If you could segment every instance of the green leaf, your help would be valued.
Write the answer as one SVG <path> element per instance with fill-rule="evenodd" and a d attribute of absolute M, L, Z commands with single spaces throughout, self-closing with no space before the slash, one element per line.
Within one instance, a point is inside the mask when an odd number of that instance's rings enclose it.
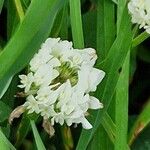
<path fill-rule="evenodd" d="M 0 94 L 0 99 L 1 99 L 3 95 L 4 95 L 8 88 L 12 80 L 12 77 L 10 77 L 5 84 Z"/>
<path fill-rule="evenodd" d="M 65 3 L 63 9 L 60 9 L 62 10 L 58 13 L 53 26 L 52 30 L 50 35 L 55 38 L 57 38 L 59 36 L 61 29 L 62 28 L 66 28 L 63 26 L 64 20 L 66 21 L 67 16 L 66 15 L 67 11 L 66 13 L 67 9 L 68 4 L 67 6 L 68 3 L 66 1 L 66 5 Z"/>
<path fill-rule="evenodd" d="M 54 21 L 54 19 L 59 9 L 62 5 L 64 1 L 58 0 L 44 0 L 46 1 L 40 0 L 33 0 L 23 20 L 18 29 L 5 48 L 0 54 L 0 92 L 1 94 L 6 84 L 10 78 L 12 76 L 18 72 L 27 65 L 27 64 L 34 54 L 38 49 L 43 41 L 47 38 L 49 34 Z M 39 13 L 39 9 L 41 12 L 43 13 Z"/>
<path fill-rule="evenodd" d="M 131 147 L 132 149 L 133 150 L 149 150 L 150 148 L 150 135 L 149 137 L 150 133 L 150 126 L 149 126 L 145 129 L 144 130 L 139 136 Z"/>
<path fill-rule="evenodd" d="M 17 131 L 17 136 L 15 137 L 17 137 L 15 145 L 17 148 L 20 147 L 20 146 L 27 135 L 31 128 L 30 127 L 30 119 L 34 119 L 35 122 L 38 118 L 37 114 L 30 114 L 30 115 L 25 113 L 24 115 L 23 113 L 23 116 L 19 125 L 19 127 Z"/>
<path fill-rule="evenodd" d="M 143 130 L 150 122 L 150 100 L 145 106 L 143 110 L 139 116 L 138 117 L 134 124 L 129 133 L 128 140 L 129 145 L 131 145 L 134 141 L 139 135 Z"/>
<path fill-rule="evenodd" d="M 7 6 L 7 13 L 8 11 L 7 16 L 7 40 L 9 40 L 15 32 L 17 29 L 21 21 L 17 10 L 15 0 L 7 0 L 7 4 L 6 2 Z"/>
<path fill-rule="evenodd" d="M 117 35 L 119 31 L 119 30 L 121 26 L 120 27 L 121 23 L 121 20 L 123 16 L 124 9 L 126 6 L 127 1 L 125 0 L 118 0 L 117 7 Z"/>
<path fill-rule="evenodd" d="M 96 9 L 92 10 L 84 14 L 83 14 L 82 18 L 83 22 L 83 28 L 85 43 L 85 47 L 89 47 L 96 48 L 96 18 L 95 20 L 96 16 L 96 10 L 94 10 Z"/>
<path fill-rule="evenodd" d="M 16 97 L 15 96 L 18 91 L 18 87 L 17 86 L 19 81 L 18 74 L 16 74 L 13 78 L 7 90 L 3 96 L 0 100 L 2 101 L 12 109 L 13 107 L 14 109 L 14 102 L 16 105 L 15 99 L 16 101 Z"/>
<path fill-rule="evenodd" d="M 111 0 L 116 4 L 118 4 L 118 0 Z"/>
<path fill-rule="evenodd" d="M 115 139 L 116 127 L 110 116 L 109 117 L 108 113 L 105 113 L 102 119 L 101 125 L 100 125 L 98 129 L 94 135 L 94 136 L 91 142 L 88 147 L 88 150 L 94 150 L 92 149 L 96 150 L 103 149 L 113 150 L 114 148 L 113 144 L 114 144 Z"/>
<path fill-rule="evenodd" d="M 115 5 L 112 1 L 108 0 L 99 0 L 97 4 L 97 42 L 97 50 L 98 58 L 99 58 L 97 62 L 98 63 L 104 60 L 108 54 L 109 51 L 115 39 L 116 32 L 115 21 Z M 108 145 L 106 144 L 112 144 L 106 132 L 103 127 L 100 127 L 100 128 L 95 134 L 94 138 L 97 138 L 97 134 L 104 137 L 99 141 L 100 145 L 103 145 L 106 150 L 110 148 L 106 146 Z M 98 133 L 99 132 L 101 133 Z M 100 135 L 101 134 L 103 135 Z"/>
<path fill-rule="evenodd" d="M 32 120 L 30 120 L 30 122 L 34 136 L 34 137 L 36 144 L 38 150 L 46 150 L 46 149 L 42 141 L 37 129 L 34 121 Z"/>
<path fill-rule="evenodd" d="M 16 8 L 20 21 L 21 23 L 23 21 L 24 17 L 24 13 L 21 2 L 20 0 L 14 0 L 14 1 Z"/>
<path fill-rule="evenodd" d="M 133 48 L 139 45 L 144 41 L 150 37 L 150 34 L 149 34 L 145 31 L 143 32 L 134 39 L 133 38 L 132 46 Z"/>
<path fill-rule="evenodd" d="M 104 60 L 106 57 L 110 48 L 112 45 L 115 39 L 116 32 L 115 27 L 115 6 L 113 2 L 109 0 L 99 0 L 97 4 L 97 53 L 99 57 L 98 63 L 100 60 L 100 62 Z"/>
<path fill-rule="evenodd" d="M 105 131 L 103 126 L 101 124 L 96 132 L 96 135 L 95 133 L 94 137 L 88 147 L 88 150 L 108 150 L 106 149 L 111 150 L 113 150 L 113 145 L 111 141 L 109 140 L 111 139 L 105 138 L 108 136 L 106 131 Z"/>
<path fill-rule="evenodd" d="M 68 39 L 68 33 L 69 19 L 68 5 L 68 3 L 66 3 L 63 9 L 63 15 L 62 22 L 60 23 L 62 23 L 59 35 L 62 40 Z"/>
<path fill-rule="evenodd" d="M 116 130 L 116 126 L 111 118 L 108 114 L 109 113 L 105 113 L 103 117 L 102 121 L 101 125 L 102 124 L 109 137 L 113 143 L 115 142 Z"/>
<path fill-rule="evenodd" d="M 8 120 L 8 117 L 11 111 L 10 107 L 1 101 L 0 102 L 0 122 L 2 122 L 6 120 L 7 118 Z"/>
<path fill-rule="evenodd" d="M 83 130 L 80 137 L 79 142 L 77 146 L 77 150 L 83 149 L 82 150 L 86 149 L 86 148 L 91 140 L 95 132 L 99 126 L 101 122 L 101 118 L 102 118 L 104 113 L 106 112 L 108 108 L 115 91 L 119 76 L 119 70 L 122 66 L 122 64 L 123 64 L 128 52 L 131 45 L 132 34 L 131 29 L 131 25 L 130 20 L 127 9 L 125 9 L 124 14 L 122 18 L 121 25 L 118 35 L 114 43 L 109 51 L 108 55 L 106 59 L 102 68 L 106 73 L 106 76 L 100 86 L 98 86 L 97 95 L 102 101 L 103 99 L 104 107 L 104 108 L 98 111 L 96 115 L 93 115 L 93 127 L 92 129 L 87 131 L 85 130 Z"/>
<path fill-rule="evenodd" d="M 2 9 L 4 1 L 5 0 L 0 0 L 0 14 Z"/>
<path fill-rule="evenodd" d="M 126 58 L 123 66 L 120 75 L 117 85 L 116 92 L 116 97 L 115 116 L 116 129 L 115 138 L 115 144 L 114 142 L 115 148 L 113 149 L 118 150 L 126 150 L 127 148 L 127 139 L 128 121 L 128 96 L 129 78 L 129 66 L 130 56 L 130 52 L 128 52 L 128 54 Z M 123 17 L 123 13 L 124 9 L 126 6 L 127 1 L 125 0 L 120 0 L 118 1 L 117 10 L 117 35 L 121 27 L 121 18 Z"/>
<path fill-rule="evenodd" d="M 81 11 L 80 6 L 81 8 L 80 0 L 69 0 L 70 8 L 70 12 L 71 26 L 73 39 L 74 47 L 77 48 L 84 48 L 84 40 L 83 33 L 82 24 Z"/>
<path fill-rule="evenodd" d="M 30 129 L 30 121 L 26 114 L 24 114 L 21 120 L 21 124 L 20 122 L 19 127 L 17 131 L 17 136 L 15 137 L 17 137 L 16 141 L 15 146 L 18 147 L 22 144 L 23 141 Z"/>
<path fill-rule="evenodd" d="M 127 140 L 128 122 L 128 96 L 129 78 L 129 67 L 130 53 L 129 51 L 123 66 L 122 69 L 117 85 L 116 92 L 116 110 L 115 114 L 116 118 L 115 120 L 116 125 L 115 142 L 115 150 L 126 150 L 127 148 Z"/>
<path fill-rule="evenodd" d="M 11 150 L 9 149 L 13 150 L 17 150 L 15 148 L 9 141 L 6 137 L 1 130 L 0 128 L 0 145 L 1 149 L 6 150 Z"/>

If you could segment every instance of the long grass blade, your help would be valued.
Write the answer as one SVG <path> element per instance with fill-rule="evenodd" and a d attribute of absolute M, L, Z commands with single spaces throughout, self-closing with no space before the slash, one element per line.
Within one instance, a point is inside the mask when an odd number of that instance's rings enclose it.
<path fill-rule="evenodd" d="M 149 34 L 145 31 L 143 32 L 134 39 L 133 40 L 132 46 L 133 48 L 137 46 L 150 37 L 150 34 Z"/>
<path fill-rule="evenodd" d="M 9 141 L 6 137 L 1 130 L 0 128 L 0 145 L 1 149 L 5 150 L 9 150 L 9 149 L 13 150 L 17 150 L 16 149 Z"/>
<path fill-rule="evenodd" d="M 115 124 L 111 118 L 108 113 L 105 113 L 103 117 L 102 121 L 101 125 L 102 124 L 109 137 L 114 144 L 115 141 L 116 129 L 116 125 Z"/>
<path fill-rule="evenodd" d="M 24 15 L 24 13 L 21 2 L 20 0 L 14 0 L 14 1 L 18 15 L 21 22 L 23 21 L 25 13 Z"/>
<path fill-rule="evenodd" d="M 93 129 L 90 131 L 83 130 L 77 147 L 78 150 L 82 149 L 82 150 L 86 149 L 94 134 L 101 122 L 101 117 L 102 119 L 103 115 L 107 110 L 111 101 L 112 97 L 114 94 L 118 80 L 119 76 L 118 70 L 119 72 L 120 66 L 121 68 L 126 57 L 128 52 L 131 45 L 132 34 L 131 29 L 131 25 L 128 13 L 129 12 L 125 9 L 122 21 L 121 22 L 121 27 L 118 35 L 113 45 L 110 50 L 103 67 L 104 71 L 106 72 L 106 76 L 102 83 L 100 87 L 98 87 L 100 92 L 97 93 L 97 95 L 101 100 L 102 98 L 105 107 L 104 108 L 104 109 L 98 111 L 96 117 L 93 115 L 95 119 L 93 119 Z"/>
<path fill-rule="evenodd" d="M 119 32 L 120 24 L 121 24 L 121 20 L 123 13 L 124 9 L 126 6 L 127 1 L 125 0 L 118 0 L 117 9 L 117 34 Z"/>
<path fill-rule="evenodd" d="M 150 99 L 147 104 L 145 106 L 143 110 L 135 122 L 129 133 L 128 140 L 128 144 L 131 145 L 138 136 L 150 122 Z"/>
<path fill-rule="evenodd" d="M 36 127 L 35 122 L 32 120 L 30 120 L 30 122 L 34 136 L 34 137 L 36 144 L 38 150 L 46 150 L 46 149 L 42 141 L 38 131 Z"/>
<path fill-rule="evenodd" d="M 0 57 L 0 92 L 1 94 L 7 82 L 8 82 L 9 78 L 18 72 L 23 68 L 24 68 L 29 61 L 37 50 L 45 38 L 47 38 L 50 32 L 55 17 L 59 9 L 62 5 L 64 1 L 58 0 L 44 0 L 46 1 L 39 0 L 35 0 L 33 1 L 32 1 L 30 6 L 26 14 L 22 23 L 19 27 L 17 31 L 3 51 L 1 52 Z M 44 13 L 39 13 L 39 9 L 43 12 Z"/>
<path fill-rule="evenodd" d="M 107 54 L 115 39 L 116 32 L 115 27 L 115 7 L 114 3 L 109 0 L 99 0 L 97 4 L 97 53 L 99 57 L 98 63 L 99 62 L 104 60 Z"/>
<path fill-rule="evenodd" d="M 5 0 L 0 0 L 0 14 L 2 9 L 4 1 Z"/>
<path fill-rule="evenodd" d="M 115 5 L 112 1 L 108 0 L 99 0 L 97 4 L 97 50 L 98 58 L 99 58 L 97 62 L 102 62 L 106 57 L 115 39 L 116 32 L 115 19 Z M 100 127 L 100 128 L 96 133 L 94 137 L 97 138 L 97 133 L 99 136 L 103 136 L 103 138 L 100 138 L 99 143 L 104 146 L 106 150 L 108 149 L 108 142 L 111 146 L 111 143 L 109 137 L 108 137 L 106 132 L 103 127 Z M 103 134 L 103 135 L 99 135 L 101 134 Z M 98 133 L 99 132 L 101 133 Z"/>
<path fill-rule="evenodd" d="M 115 146 L 115 150 L 126 150 L 127 143 L 127 139 L 128 121 L 128 96 L 129 78 L 129 67 L 130 53 L 129 51 L 123 66 L 122 69 L 117 85 L 116 92 L 116 111 L 115 115 L 116 117 L 115 121 L 116 125 L 116 131 Z"/>
<path fill-rule="evenodd" d="M 70 8 L 70 12 L 71 26 L 73 39 L 74 47 L 77 48 L 84 48 L 84 42 L 83 33 L 82 24 L 81 11 L 81 7 L 80 0 L 69 0 Z"/>

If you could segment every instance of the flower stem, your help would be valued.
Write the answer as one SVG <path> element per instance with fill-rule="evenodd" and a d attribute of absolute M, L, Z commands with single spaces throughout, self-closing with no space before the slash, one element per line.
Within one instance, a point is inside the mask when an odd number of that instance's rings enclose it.
<path fill-rule="evenodd" d="M 74 145 L 73 142 L 72 136 L 70 128 L 66 125 L 63 125 L 61 128 L 61 130 L 62 138 L 65 150 L 72 150 Z"/>
<path fill-rule="evenodd" d="M 133 38 L 132 47 L 133 48 L 137 46 L 147 39 L 148 38 L 150 37 L 150 34 L 149 34 L 145 31 L 143 32 L 138 36 L 134 39 Z"/>

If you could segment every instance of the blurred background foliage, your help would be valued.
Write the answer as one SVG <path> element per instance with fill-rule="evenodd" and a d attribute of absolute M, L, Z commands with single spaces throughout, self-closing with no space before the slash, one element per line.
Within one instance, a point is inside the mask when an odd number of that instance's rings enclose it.
<path fill-rule="evenodd" d="M 144 120 L 141 124 L 140 131 L 133 140 L 133 142 L 129 141 L 129 144 L 133 150 L 150 150 L 150 124 L 149 126 L 150 118 L 150 109 L 149 105 L 150 97 L 150 40 L 148 37 L 143 43 L 136 47 L 131 50 L 130 57 L 130 63 L 129 84 L 128 88 L 129 94 L 129 102 L 128 109 L 129 107 L 128 116 L 128 130 L 129 138 L 133 136 L 131 131 L 135 125 L 135 123 L 139 121 Z M 0 126 L 1 130 L 10 142 L 17 147 L 17 149 L 33 150 L 36 149 L 36 143 L 33 135 L 31 130 L 29 118 L 25 115 L 21 118 L 15 119 L 11 127 L 8 123 L 8 118 L 12 110 L 16 107 L 24 102 L 24 98 L 18 98 L 14 96 L 20 90 L 16 87 L 19 81 L 18 76 L 18 70 L 13 77 L 9 86 L 5 94 L 1 97 L 0 104 Z M 108 26 L 108 28 L 112 28 L 107 33 L 107 29 L 105 35 L 101 37 L 103 41 L 110 38 L 111 32 L 116 32 L 111 38 L 113 42 L 110 44 L 111 46 L 117 36 L 116 27 L 117 17 L 115 13 L 114 18 L 109 18 L 117 9 L 117 5 L 113 1 L 109 0 L 111 4 L 109 5 L 102 0 L 100 0 L 100 12 L 104 20 L 103 24 L 97 20 L 98 16 L 97 17 L 98 4 L 98 0 L 81 0 L 81 9 L 83 33 L 85 47 L 92 47 L 98 50 L 97 41 L 98 25 L 104 26 Z M 0 0 L 0 51 L 3 51 L 7 44 L 14 35 L 24 18 L 24 16 L 31 2 L 30 0 Z M 50 31 L 45 37 L 43 37 L 36 47 L 32 48 L 37 50 L 37 49 L 44 39 L 48 34 L 51 37 L 61 37 L 61 39 L 66 39 L 74 42 L 77 48 L 83 47 L 82 36 L 82 32 L 79 38 L 81 41 L 76 42 L 74 38 L 75 36 L 71 30 L 73 21 L 70 18 L 70 10 L 68 1 L 62 1 L 64 2 L 59 2 L 60 6 L 59 6 L 57 15 L 56 15 L 54 23 L 49 23 L 46 28 L 53 25 L 52 29 L 44 29 Z M 94 136 L 93 141 L 89 144 L 87 149 L 92 150 L 106 150 L 117 149 L 114 143 L 115 134 L 115 128 L 114 131 L 112 125 L 109 129 L 108 120 L 113 121 L 112 123 L 116 129 L 115 120 L 115 113 L 119 114 L 122 110 L 115 112 L 117 102 L 115 96 L 113 96 L 113 99 L 110 104 L 108 110 L 109 117 L 102 122 Z M 60 149 L 67 149 L 65 145 L 65 138 L 60 134 L 62 130 L 59 125 L 55 125 L 56 132 L 55 137 L 49 138 L 48 134 L 44 132 L 41 126 L 41 121 L 39 118 L 36 122 L 38 131 L 46 148 L 51 150 Z M 72 135 L 74 143 L 74 150 L 78 143 L 81 131 L 81 126 L 76 127 L 78 128 L 71 127 Z M 40 9 L 35 11 L 37 16 L 40 14 L 45 13 L 49 14 L 48 12 L 44 12 Z M 71 144 L 66 142 L 68 149 L 72 149 L 72 145 L 68 145 Z M 114 23 L 114 28 L 113 23 L 109 25 L 109 19 L 113 19 Z M 75 27 L 80 28 L 80 24 L 75 24 Z M 31 28 L 31 33 L 34 26 L 28 26 L 28 28 Z M 99 57 L 104 54 L 98 51 Z M 109 45 L 107 45 L 109 41 L 106 41 L 106 46 L 110 49 Z M 137 35 L 143 32 L 138 30 L 137 31 Z M 144 118 L 141 114 L 142 112 L 144 114 L 146 119 L 142 119 Z M 125 147 L 122 149 L 120 146 L 120 150 L 121 150 L 130 148 Z M 26 63 L 27 65 L 28 60 L 25 60 L 24 67 Z M 105 4 L 108 7 L 105 12 Z M 21 71 L 21 72 L 25 72 L 26 68 Z M 143 109 L 148 106 L 147 110 Z M 33 55 L 35 52 L 35 50 L 33 52 L 31 49 Z M 0 134 L 0 142 L 2 137 Z M 108 119 L 111 115 L 111 120 Z M 139 118 L 140 114 L 141 116 L 141 120 Z M 36 45 L 36 40 L 35 43 L 31 43 Z M 32 0 L 36 2 L 38 0 Z M 109 10 L 110 8 L 110 12 L 106 12 Z M 53 12 L 50 17 L 53 16 Z M 5 61 L 8 62 L 7 58 Z M 99 47 L 101 48 L 101 44 Z M 124 86 L 123 84 L 120 86 Z M 137 128 L 139 129 L 139 125 Z"/>

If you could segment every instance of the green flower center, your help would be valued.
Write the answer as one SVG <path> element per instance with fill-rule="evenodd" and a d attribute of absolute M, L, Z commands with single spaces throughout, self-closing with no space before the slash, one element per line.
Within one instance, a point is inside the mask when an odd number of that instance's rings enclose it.
<path fill-rule="evenodd" d="M 56 84 L 57 83 L 62 83 L 62 84 L 64 83 L 69 79 L 72 86 L 76 85 L 78 81 L 78 70 L 80 70 L 76 67 L 71 67 L 70 62 L 64 62 L 61 64 L 62 65 L 56 68 L 59 72 L 59 76 L 52 81 L 52 83 Z"/>

